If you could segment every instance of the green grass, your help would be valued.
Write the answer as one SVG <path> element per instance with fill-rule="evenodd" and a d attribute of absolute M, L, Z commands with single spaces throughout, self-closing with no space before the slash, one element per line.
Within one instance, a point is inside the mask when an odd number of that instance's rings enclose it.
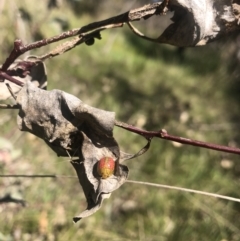
<path fill-rule="evenodd" d="M 60 89 L 75 95 L 89 105 L 116 112 L 116 119 L 151 130 L 166 129 L 170 134 L 227 145 L 232 144 L 239 145 L 240 139 L 236 123 L 239 119 L 238 107 L 239 103 L 238 89 L 239 85 L 229 68 L 233 57 L 222 54 L 226 45 L 216 43 L 205 47 L 185 49 L 181 56 L 176 48 L 170 46 L 158 45 L 139 39 L 126 28 L 106 31 L 102 33 L 103 39 L 90 47 L 82 45 L 65 54 L 45 62 L 48 72 L 48 89 Z M 240 210 L 240 204 L 204 196 L 188 194 L 182 192 L 166 190 L 126 183 L 118 190 L 113 193 L 110 199 L 105 201 L 100 211 L 76 225 L 72 224 L 72 217 L 86 208 L 85 199 L 77 179 L 73 178 L 59 178 L 55 179 L 19 179 L 23 197 L 29 202 L 26 208 L 8 204 L 0 205 L 1 220 L 0 233 L 12 237 L 18 230 L 21 234 L 20 240 L 114 240 L 166 240 L 171 241 L 180 240 L 238 240 L 240 231 L 238 218 Z M 126 162 L 130 170 L 129 179 L 179 186 L 239 197 L 239 160 L 238 156 L 187 146 L 176 147 L 170 142 L 154 138 L 149 151 L 142 156 Z M 17 139 L 19 132 L 16 128 L 16 111 L 1 110 L 0 117 L 7 116 L 9 120 L 0 125 L 1 135 L 13 142 L 15 149 L 21 149 L 23 154 L 19 159 L 0 168 L 1 173 L 8 173 L 76 175 L 67 158 L 59 158 L 40 140 L 25 133 Z M 1 43 L 1 62 L 6 58 L 15 37 L 14 19 L 9 17 L 9 9 L 5 8 L 1 14 L 5 14 L 0 26 L 4 32 Z M 147 142 L 141 137 L 115 127 L 114 135 L 123 151 L 134 153 L 141 149 Z M 96 20 L 92 15 L 74 16 L 66 5 L 64 18 L 68 20 L 71 29 Z M 57 34 L 59 30 L 50 20 L 55 16 L 61 16 L 61 9 L 53 11 L 40 27 L 39 32 L 46 36 Z M 13 180 L 0 179 L 0 192 L 5 193 L 15 185 Z M 233 168 L 227 169 L 220 165 L 223 158 L 233 162 Z M 34 15 L 38 10 L 30 4 L 27 9 Z M 31 52 L 31 54 L 41 54 L 52 47 Z M 227 128 L 219 129 L 217 124 L 228 123 Z M 25 23 L 26 30 L 33 25 Z M 44 17 L 44 9 L 41 4 L 42 13 Z"/>

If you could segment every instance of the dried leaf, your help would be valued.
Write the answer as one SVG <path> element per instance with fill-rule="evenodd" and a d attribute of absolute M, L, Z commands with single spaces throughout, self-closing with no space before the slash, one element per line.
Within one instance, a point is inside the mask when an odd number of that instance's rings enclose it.
<path fill-rule="evenodd" d="M 108 141 L 112 139 L 112 131 L 114 124 L 114 113 L 98 109 L 87 105 L 76 97 L 60 90 L 47 91 L 37 88 L 32 83 L 28 82 L 19 93 L 17 97 L 17 102 L 20 107 L 20 109 L 17 121 L 19 129 L 23 131 L 27 131 L 41 138 L 56 152 L 58 156 L 67 156 L 67 149 L 71 156 L 78 156 L 77 150 L 81 148 L 84 138 L 82 133 L 90 137 L 93 142 L 100 147 L 107 146 L 116 145 L 116 142 L 112 143 Z"/>
<path fill-rule="evenodd" d="M 28 82 L 17 95 L 17 102 L 20 108 L 17 121 L 19 129 L 23 131 L 27 131 L 41 138 L 60 156 L 67 156 L 69 152 L 71 156 L 76 156 L 79 158 L 71 162 L 77 174 L 88 203 L 87 209 L 72 219 L 76 222 L 94 213 L 101 207 L 102 201 L 110 196 L 112 192 L 120 187 L 126 180 L 128 176 L 128 170 L 127 166 L 120 164 L 125 160 L 131 159 L 140 155 L 146 152 L 150 145 L 150 138 L 146 145 L 136 154 L 132 155 L 120 151 L 117 141 L 113 138 L 113 130 L 115 122 L 115 113 L 102 110 L 89 106 L 76 97 L 60 90 L 47 91 L 36 87 L 33 83 Z M 100 159 L 105 158 L 114 162 L 114 172 L 104 177 L 98 173 L 97 168 Z"/>
<path fill-rule="evenodd" d="M 120 187 L 126 181 L 128 174 L 128 167 L 119 164 L 120 152 L 118 144 L 114 138 L 112 133 L 114 125 L 115 117 L 114 113 L 98 109 L 87 105 L 74 96 L 59 90 L 47 91 L 37 88 L 29 81 L 19 93 L 17 97 L 17 102 L 20 107 L 17 123 L 20 130 L 29 132 L 41 138 L 60 156 L 67 156 L 66 150 L 73 156 L 77 156 L 80 158 L 72 163 L 77 173 L 88 203 L 88 209 L 74 219 L 76 220 L 90 215 L 99 209 L 103 199 L 107 197 L 113 191 Z M 116 162 L 114 174 L 103 180 L 98 173 L 96 168 L 98 161 L 103 157 L 110 157 Z"/>
<path fill-rule="evenodd" d="M 163 33 L 157 40 L 157 42 L 166 43 L 177 46 L 184 47 L 200 45 L 204 45 L 209 42 L 215 39 L 221 35 L 227 34 L 228 32 L 234 30 L 231 28 L 237 28 L 238 26 L 236 22 L 232 5 L 232 1 L 228 0 L 217 1 L 215 0 L 170 0 L 168 6 L 169 9 L 175 13 L 172 19 L 173 23 L 167 27 Z"/>

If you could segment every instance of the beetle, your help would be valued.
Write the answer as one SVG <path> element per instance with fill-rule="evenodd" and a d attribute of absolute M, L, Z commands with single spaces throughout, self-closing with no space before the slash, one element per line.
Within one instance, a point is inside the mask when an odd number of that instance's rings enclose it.
<path fill-rule="evenodd" d="M 102 179 L 105 179 L 109 177 L 114 173 L 115 167 L 115 160 L 114 162 L 113 158 L 109 157 L 103 157 L 98 161 L 97 166 L 97 171 L 99 175 L 100 175 Z"/>

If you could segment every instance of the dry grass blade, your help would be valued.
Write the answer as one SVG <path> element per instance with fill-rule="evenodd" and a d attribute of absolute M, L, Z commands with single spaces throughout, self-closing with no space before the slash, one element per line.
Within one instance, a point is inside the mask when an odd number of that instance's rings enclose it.
<path fill-rule="evenodd" d="M 176 190 L 185 192 L 198 194 L 203 195 L 204 195 L 221 199 L 223 199 L 236 202 L 240 202 L 240 199 L 223 195 L 221 195 L 213 193 L 202 191 L 191 189 L 179 187 L 167 185 L 160 184 L 154 183 L 140 181 L 128 180 L 125 182 L 137 184 L 150 186 L 162 188 Z"/>

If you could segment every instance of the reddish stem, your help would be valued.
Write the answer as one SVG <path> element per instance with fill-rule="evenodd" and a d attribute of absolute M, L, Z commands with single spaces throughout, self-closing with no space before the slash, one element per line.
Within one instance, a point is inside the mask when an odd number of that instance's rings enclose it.
<path fill-rule="evenodd" d="M 20 39 L 15 40 L 14 43 L 14 47 L 11 53 L 2 66 L 1 70 L 4 71 L 6 71 L 11 64 L 21 55 L 30 50 L 42 47 L 52 43 L 55 42 L 62 40 L 66 38 L 74 36 L 78 34 L 79 29 L 73 29 L 75 30 L 70 30 L 59 35 L 51 37 L 51 38 L 41 40 L 30 44 L 24 45 Z"/>
<path fill-rule="evenodd" d="M 240 149 L 238 148 L 231 147 L 204 142 L 190 139 L 177 136 L 175 136 L 168 134 L 166 130 L 163 129 L 159 131 L 151 131 L 143 130 L 134 126 L 121 122 L 117 121 L 115 121 L 115 125 L 119 127 L 123 128 L 127 130 L 140 135 L 148 139 L 155 137 L 172 141 L 188 145 L 196 146 L 200 147 L 214 150 L 219 151 L 236 154 L 240 155 Z"/>
<path fill-rule="evenodd" d="M 4 71 L 6 71 L 8 68 L 15 60 L 16 59 L 23 53 L 24 53 L 23 48 L 23 44 L 21 40 L 19 39 L 18 39 L 14 41 L 14 47 L 8 58 L 6 60 L 2 66 L 1 70 Z"/>
<path fill-rule="evenodd" d="M 0 69 L 0 77 L 3 77 L 1 78 L 6 79 L 12 82 L 12 83 L 16 83 L 15 84 L 22 87 L 23 85 L 24 87 L 24 83 L 7 74 L 6 72 L 2 72 Z"/>
<path fill-rule="evenodd" d="M 101 21 L 92 23 L 81 28 L 71 30 L 67 31 L 55 36 L 31 43 L 32 44 L 23 45 L 22 41 L 18 39 L 14 41 L 14 47 L 11 53 L 2 66 L 1 71 L 6 71 L 13 62 L 21 55 L 30 50 L 42 47 L 55 42 L 71 37 L 78 35 L 82 35 L 87 32 L 95 30 L 105 27 L 108 25 L 117 25 L 114 27 L 121 27 L 125 23 L 131 21 L 135 21 L 139 20 L 143 18 L 145 19 L 156 14 L 161 14 L 168 3 L 168 0 L 164 0 L 163 3 L 156 3 L 150 4 L 140 8 L 132 10 L 111 18 Z"/>

